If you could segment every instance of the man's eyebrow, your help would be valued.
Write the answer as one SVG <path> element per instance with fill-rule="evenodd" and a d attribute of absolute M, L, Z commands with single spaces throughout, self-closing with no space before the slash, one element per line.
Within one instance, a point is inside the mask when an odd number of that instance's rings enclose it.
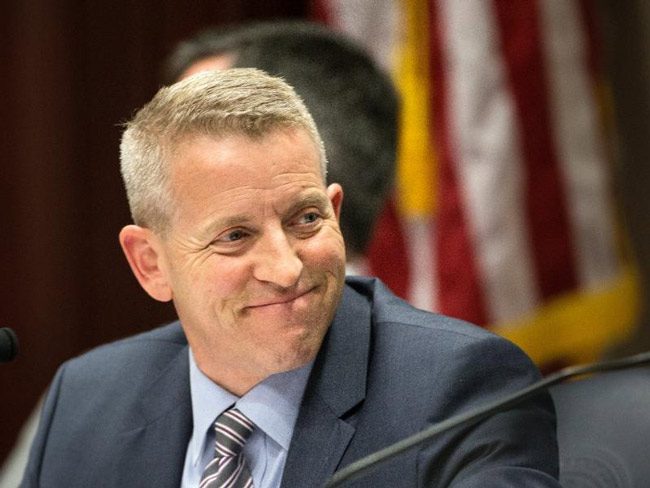
<path fill-rule="evenodd" d="M 247 214 L 239 214 L 223 217 L 219 217 L 206 223 L 198 232 L 199 239 L 212 239 L 215 233 L 219 232 L 223 229 L 245 225 L 254 220 L 254 216 Z M 291 216 L 308 207 L 316 207 L 323 211 L 329 207 L 329 199 L 323 192 L 310 192 L 295 199 L 286 209 L 285 214 Z"/>
<path fill-rule="evenodd" d="M 209 222 L 199 230 L 199 235 L 201 239 L 211 239 L 215 233 L 219 232 L 223 229 L 244 225 L 251 221 L 252 217 L 245 214 L 235 215 L 216 219 Z"/>
<path fill-rule="evenodd" d="M 288 215 L 292 215 L 301 210 L 308 207 L 317 207 L 322 210 L 326 209 L 329 205 L 329 200 L 326 195 L 320 192 L 310 193 L 299 198 L 288 207 L 287 212 Z"/>

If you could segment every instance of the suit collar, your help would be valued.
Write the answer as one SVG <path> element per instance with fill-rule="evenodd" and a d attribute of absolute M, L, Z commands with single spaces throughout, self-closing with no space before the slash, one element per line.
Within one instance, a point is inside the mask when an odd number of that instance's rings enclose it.
<path fill-rule="evenodd" d="M 347 414 L 365 398 L 370 339 L 371 309 L 370 300 L 363 294 L 346 285 L 336 314 L 317 357 L 309 380 L 295 426 L 282 481 L 282 487 L 299 487 L 319 486 L 334 473 L 355 431 L 351 416 Z M 184 457 L 192 429 L 191 396 L 189 386 L 189 364 L 188 347 L 180 326 L 176 324 L 173 353 L 169 353 L 168 367 L 154 377 L 150 387 L 141 397 L 139 419 L 133 429 L 122 434 L 120 453 L 124 453 L 119 465 L 120 472 L 128 473 L 128 482 L 122 486 L 136 486 L 179 487 L 181 481 Z M 355 286 L 363 292 L 367 285 Z"/>
<path fill-rule="evenodd" d="M 314 371 L 307 388 L 313 387 L 336 416 L 341 417 L 365 398 L 369 348 L 370 342 L 370 305 L 367 299 L 351 288 L 346 286 L 337 312 L 316 360 Z"/>
<path fill-rule="evenodd" d="M 317 357 L 305 394 L 296 425 L 284 472 L 282 487 L 321 486 L 335 471 L 355 431 L 354 426 L 345 415 L 365 399 L 369 348 L 370 342 L 371 308 L 368 299 L 347 285 L 336 314 Z"/>

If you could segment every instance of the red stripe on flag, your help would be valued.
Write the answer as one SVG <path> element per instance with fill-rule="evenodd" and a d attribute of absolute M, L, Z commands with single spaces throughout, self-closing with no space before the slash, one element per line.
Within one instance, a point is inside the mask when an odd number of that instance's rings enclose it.
<path fill-rule="evenodd" d="M 495 12 L 499 27 L 502 50 L 506 61 L 508 74 L 520 130 L 522 153 L 527 174 L 526 188 L 527 194 L 527 216 L 531 234 L 530 238 L 541 297 L 547 298 L 575 288 L 577 284 L 572 238 L 567 212 L 564 186 L 553 139 L 547 92 L 548 86 L 545 74 L 537 0 L 493 0 Z"/>
<path fill-rule="evenodd" d="M 467 221 L 462 199 L 462 192 L 458 185 L 456 164 L 450 142 L 447 99 L 448 91 L 444 50 L 445 27 L 438 17 L 436 2 L 431 2 L 430 7 L 431 77 L 433 85 L 431 90 L 432 118 L 432 126 L 438 158 L 438 216 L 436 223 L 437 252 L 433 259 L 437 262 L 439 295 L 434 302 L 441 313 L 467 320 L 480 325 L 487 325 L 488 319 L 473 249 L 467 226 Z"/>
<path fill-rule="evenodd" d="M 332 16 L 330 9 L 329 2 L 326 0 L 311 0 L 309 3 L 309 12 L 308 16 L 312 21 L 319 22 L 326 25 L 333 27 Z"/>
<path fill-rule="evenodd" d="M 586 49 L 587 55 L 587 64 L 592 80 L 599 80 L 603 78 L 602 59 L 602 55 L 601 48 L 602 44 L 600 27 L 597 19 L 593 1 L 589 0 L 579 0 L 578 5 L 580 14 L 580 18 L 584 26 L 587 43 Z"/>
<path fill-rule="evenodd" d="M 394 201 L 390 199 L 376 224 L 368 252 L 369 269 L 370 274 L 378 277 L 395 293 L 399 296 L 406 299 L 409 293 L 410 273 L 408 254 L 398 213 Z"/>
<path fill-rule="evenodd" d="M 613 108 L 608 102 L 607 95 L 609 95 L 609 81 L 604 69 L 602 48 L 603 44 L 601 26 L 598 20 L 593 2 L 589 0 L 579 0 L 578 4 L 581 23 L 584 27 L 586 41 L 585 52 L 587 68 L 598 116 L 598 127 L 605 152 L 605 157 L 608 164 L 615 160 L 612 143 L 611 136 L 615 132 L 613 116 L 610 112 Z M 615 205 L 615 210 L 619 209 Z"/>

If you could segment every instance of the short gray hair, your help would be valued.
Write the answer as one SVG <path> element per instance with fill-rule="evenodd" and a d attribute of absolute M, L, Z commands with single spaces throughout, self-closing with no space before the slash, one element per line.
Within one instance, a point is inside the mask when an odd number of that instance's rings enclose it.
<path fill-rule="evenodd" d="M 322 176 L 325 181 L 327 163 L 323 143 L 312 118 L 301 99 L 288 84 L 257 69 L 228 69 L 230 70 L 201 72 L 171 86 L 160 89 L 151 101 L 139 110 L 126 126 L 120 148 L 121 171 L 133 220 L 138 224 L 163 235 L 169 227 L 173 202 L 169 180 L 169 157 L 181 138 L 196 135 L 205 135 L 217 137 L 240 134 L 256 139 L 280 128 L 298 128 L 306 130 L 316 145 L 320 155 Z"/>

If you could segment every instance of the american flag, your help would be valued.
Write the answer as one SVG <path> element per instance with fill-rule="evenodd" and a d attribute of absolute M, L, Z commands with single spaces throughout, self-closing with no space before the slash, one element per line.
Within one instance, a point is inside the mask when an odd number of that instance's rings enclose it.
<path fill-rule="evenodd" d="M 618 219 L 611 183 L 612 139 L 608 132 L 607 108 L 611 102 L 600 63 L 596 16 L 591 2 L 582 0 L 312 0 L 313 16 L 360 41 L 393 76 L 402 98 L 401 131 L 397 191 L 378 226 L 370 255 L 371 269 L 399 294 L 419 306 L 483 325 L 519 344 L 543 369 L 598 359 L 608 347 L 626 338 L 636 324 L 639 307 L 639 287 L 635 269 L 625 249 L 625 234 Z"/>

